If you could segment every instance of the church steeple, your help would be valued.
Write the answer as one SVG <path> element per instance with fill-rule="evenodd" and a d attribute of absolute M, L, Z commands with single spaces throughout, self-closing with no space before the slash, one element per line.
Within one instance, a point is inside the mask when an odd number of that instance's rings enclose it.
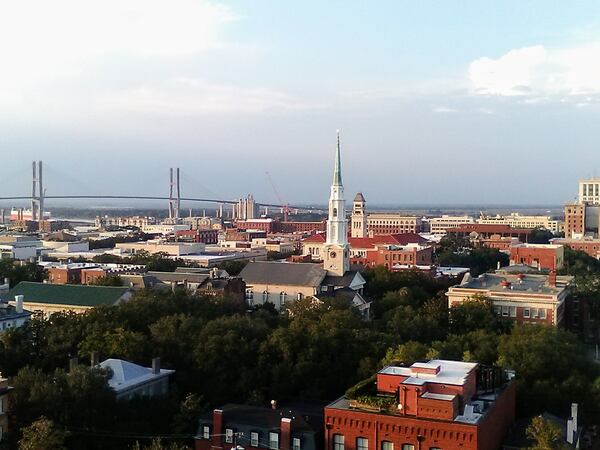
<path fill-rule="evenodd" d="M 334 165 L 333 182 L 331 188 L 329 201 L 326 243 L 324 249 L 324 267 L 330 274 L 340 276 L 349 270 L 349 253 L 347 235 L 347 222 L 344 197 L 344 190 L 342 182 L 340 137 L 338 129 L 337 136 L 337 142 Z"/>
<path fill-rule="evenodd" d="M 340 135 L 340 131 L 338 128 L 337 133 L 337 143 L 335 159 L 333 179 L 333 186 L 342 186 L 341 165 Z"/>

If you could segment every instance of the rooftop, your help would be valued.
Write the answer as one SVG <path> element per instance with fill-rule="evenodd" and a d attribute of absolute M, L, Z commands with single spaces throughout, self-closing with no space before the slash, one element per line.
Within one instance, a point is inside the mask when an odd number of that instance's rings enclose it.
<path fill-rule="evenodd" d="M 316 287 L 321 284 L 327 273 L 320 264 L 257 261 L 248 263 L 239 275 L 247 284 L 287 285 L 300 286 L 312 286 Z"/>
<path fill-rule="evenodd" d="M 24 301 L 29 302 L 87 307 L 93 307 L 103 305 L 113 305 L 125 295 L 128 291 L 128 287 L 111 287 L 97 286 L 75 285 L 62 285 L 31 282 L 21 282 L 1 297 L 6 300 L 12 300 L 17 295 L 24 295 Z"/>
<path fill-rule="evenodd" d="M 404 376 L 408 378 L 402 383 L 413 384 L 418 384 L 433 383 L 457 385 L 461 386 L 465 384 L 467 377 L 479 364 L 476 363 L 442 360 L 432 360 L 426 363 L 414 363 L 411 367 L 392 366 L 388 366 L 379 371 L 379 374 Z"/>
<path fill-rule="evenodd" d="M 504 292 L 509 291 L 527 293 L 532 293 L 557 294 L 563 291 L 568 284 L 572 281 L 573 277 L 569 276 L 556 276 L 556 286 L 551 286 L 549 280 L 549 276 L 544 274 L 518 273 L 512 273 L 500 270 L 494 273 L 486 273 L 475 278 L 465 277 L 462 283 L 454 288 L 465 289 L 480 289 L 495 292 Z"/>
<path fill-rule="evenodd" d="M 116 359 L 107 359 L 99 364 L 101 368 L 105 369 L 110 368 L 112 375 L 108 382 L 109 386 L 118 393 L 147 382 L 153 379 L 160 378 L 167 376 L 175 372 L 174 370 L 160 369 L 160 373 L 154 374 L 151 368 L 144 367 L 124 360 Z"/>

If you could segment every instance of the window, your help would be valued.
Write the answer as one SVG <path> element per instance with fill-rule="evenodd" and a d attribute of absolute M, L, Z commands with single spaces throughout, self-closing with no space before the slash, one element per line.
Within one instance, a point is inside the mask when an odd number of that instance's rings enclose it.
<path fill-rule="evenodd" d="M 275 432 L 270 432 L 269 435 L 269 449 L 272 450 L 278 450 L 279 448 L 279 434 Z"/>
<path fill-rule="evenodd" d="M 259 434 L 256 432 L 251 432 L 251 434 L 250 445 L 253 447 L 258 447 L 259 445 Z"/>
<path fill-rule="evenodd" d="M 501 313 L 501 306 L 497 305 L 495 305 L 494 308 L 494 312 L 498 315 L 502 314 Z"/>
<path fill-rule="evenodd" d="M 516 306 L 510 306 L 510 317 L 515 318 L 517 314 L 517 310 Z"/>
<path fill-rule="evenodd" d="M 538 318 L 538 308 L 532 308 L 531 310 L 531 314 L 532 318 Z"/>
<path fill-rule="evenodd" d="M 368 439 L 363 437 L 358 437 L 356 441 L 356 450 L 368 450 Z"/>
<path fill-rule="evenodd" d="M 414 445 L 410 444 L 402 444 L 402 450 L 414 450 Z"/>
<path fill-rule="evenodd" d="M 337 217 L 337 208 L 333 208 L 333 217 Z"/>
<path fill-rule="evenodd" d="M 381 448 L 381 450 L 393 450 L 393 443 L 389 441 L 382 441 Z"/>
<path fill-rule="evenodd" d="M 344 450 L 344 436 L 340 434 L 335 434 L 333 437 L 333 450 Z"/>
<path fill-rule="evenodd" d="M 504 317 L 508 317 L 509 313 L 509 306 L 505 305 L 503 305 L 502 308 L 502 316 Z"/>
<path fill-rule="evenodd" d="M 265 290 L 263 293 L 263 302 L 267 302 L 268 300 L 269 295 L 268 291 Z"/>
<path fill-rule="evenodd" d="M 280 302 L 282 306 L 285 303 L 286 299 L 286 292 L 282 291 L 281 293 L 280 291 Z"/>
<path fill-rule="evenodd" d="M 203 428 L 202 437 L 205 439 L 210 439 L 210 428 L 208 425 L 204 425 Z"/>
<path fill-rule="evenodd" d="M 292 450 L 301 450 L 301 443 L 300 438 L 293 438 L 292 443 Z"/>
<path fill-rule="evenodd" d="M 429 450 L 441 450 L 441 448 L 437 447 L 430 447 Z"/>
<path fill-rule="evenodd" d="M 229 428 L 225 430 L 225 442 L 228 443 L 233 443 L 233 429 L 229 429 Z"/>
<path fill-rule="evenodd" d="M 539 311 L 539 317 L 540 319 L 544 319 L 545 321 L 546 317 L 546 309 L 540 308 Z"/>
<path fill-rule="evenodd" d="M 525 318 L 529 318 L 530 316 L 530 309 L 528 308 L 524 308 L 523 313 L 523 317 Z"/>

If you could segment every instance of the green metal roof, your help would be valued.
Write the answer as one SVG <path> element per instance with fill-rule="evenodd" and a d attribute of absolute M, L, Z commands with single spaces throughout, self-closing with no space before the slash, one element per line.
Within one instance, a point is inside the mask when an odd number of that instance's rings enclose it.
<path fill-rule="evenodd" d="M 32 282 L 20 282 L 3 297 L 7 300 L 13 300 L 15 295 L 24 295 L 24 301 L 29 302 L 89 307 L 93 307 L 103 305 L 113 305 L 128 291 L 128 287 L 111 287 L 79 285 L 62 285 Z"/>

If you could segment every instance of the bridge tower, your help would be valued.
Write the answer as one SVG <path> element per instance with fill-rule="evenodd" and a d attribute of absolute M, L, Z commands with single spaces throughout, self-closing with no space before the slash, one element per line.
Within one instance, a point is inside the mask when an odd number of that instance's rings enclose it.
<path fill-rule="evenodd" d="M 170 183 L 169 206 L 169 218 L 176 220 L 180 218 L 180 206 L 181 202 L 180 185 L 180 169 L 178 168 L 175 169 L 175 178 L 174 175 L 174 169 L 170 167 Z M 174 198 L 174 191 L 176 196 Z"/>
<path fill-rule="evenodd" d="M 43 182 L 42 161 L 32 161 L 32 195 L 31 199 L 32 221 L 40 221 L 44 220 L 44 194 Z"/>

